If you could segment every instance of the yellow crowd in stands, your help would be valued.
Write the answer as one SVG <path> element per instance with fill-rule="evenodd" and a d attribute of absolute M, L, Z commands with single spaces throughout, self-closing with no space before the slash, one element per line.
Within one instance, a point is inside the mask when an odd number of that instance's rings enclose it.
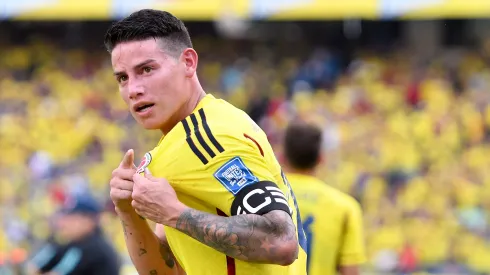
<path fill-rule="evenodd" d="M 463 93 L 456 95 L 446 77 L 444 64 L 435 60 L 420 83 L 420 103 L 417 109 L 406 102 L 406 90 L 412 82 L 411 71 L 403 56 L 395 56 L 388 60 L 367 55 L 359 55 L 362 65 L 340 77 L 333 89 L 310 92 L 297 92 L 289 102 L 282 101 L 287 91 L 282 78 L 270 83 L 271 97 L 283 105 L 260 121 L 270 136 L 279 136 L 291 118 L 291 113 L 318 124 L 325 129 L 325 159 L 317 174 L 329 184 L 353 195 L 361 201 L 364 213 L 368 267 L 376 268 L 388 261 L 381 256 L 392 253 L 399 259 L 408 245 L 413 249 L 418 265 L 430 266 L 453 259 L 483 273 L 490 273 L 490 224 L 490 148 L 486 131 L 490 128 L 490 108 L 489 101 L 490 71 L 479 57 L 466 54 L 461 63 L 457 75 L 463 82 Z M 120 98 L 107 55 L 75 51 L 60 51 L 45 45 L 3 48 L 0 57 L 0 147 L 0 206 L 0 220 L 15 219 L 28 224 L 35 238 L 46 238 L 50 233 L 49 218 L 58 206 L 48 191 L 55 187 L 65 187 L 71 185 L 63 172 L 46 182 L 34 181 L 28 165 L 29 158 L 36 150 L 48 153 L 54 166 L 70 167 L 69 172 L 86 176 L 92 192 L 102 198 L 108 198 L 108 182 L 112 171 L 119 163 L 126 148 L 135 148 L 137 158 L 153 147 L 159 139 L 159 131 L 144 131 L 130 118 L 125 105 Z M 273 67 L 255 66 L 245 77 L 244 86 L 224 94 L 214 85 L 206 90 L 243 108 L 253 94 L 247 93 L 255 75 L 276 70 L 285 72 L 292 63 L 286 61 Z M 120 222 L 109 212 L 102 216 L 104 228 L 122 254 L 126 255 Z M 0 262 L 19 246 L 29 251 L 29 240 L 12 241 L 5 230 L 0 230 Z M 217 79 L 222 69 L 219 63 L 201 62 L 200 78 Z M 405 184 L 390 184 L 383 175 L 391 171 L 400 171 L 408 176 Z M 14 80 L 14 72 L 27 70 L 33 62 L 39 64 L 26 81 Z M 94 139 L 100 143 L 99 157 L 91 157 Z M 271 139 L 278 154 L 281 150 L 279 139 Z M 388 85 L 384 78 L 387 71 L 391 73 L 392 79 Z M 91 60 L 91 69 L 87 69 L 87 60 Z M 471 84 L 477 79 L 481 86 Z M 51 91 L 43 95 L 42 89 Z"/>

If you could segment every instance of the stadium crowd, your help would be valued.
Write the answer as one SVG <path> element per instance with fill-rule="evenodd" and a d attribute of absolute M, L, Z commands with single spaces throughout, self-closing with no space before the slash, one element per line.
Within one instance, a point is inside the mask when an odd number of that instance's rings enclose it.
<path fill-rule="evenodd" d="M 361 202 L 364 214 L 368 263 L 365 268 L 380 273 L 419 271 L 450 274 L 465 273 L 490 274 L 490 190 L 490 81 L 489 52 L 457 51 L 435 57 L 428 62 L 413 63 L 408 52 L 400 51 L 388 54 L 358 53 L 347 62 L 325 49 L 305 50 L 306 56 L 283 55 L 281 51 L 258 45 L 239 46 L 229 41 L 217 52 L 212 40 L 202 39 L 194 41 L 200 54 L 200 78 L 207 92 L 228 100 L 249 113 L 265 130 L 280 157 L 282 131 L 291 119 L 298 117 L 317 123 L 324 129 L 326 161 L 319 176 L 331 185 L 351 194 Z M 24 46 L 3 46 L 0 50 L 0 159 L 0 268 L 23 263 L 39 242 L 50 236 L 53 216 L 68 193 L 90 191 L 102 202 L 108 202 L 108 181 L 113 170 L 127 149 L 134 148 L 137 156 L 142 157 L 159 138 L 159 132 L 148 133 L 136 125 L 119 96 L 107 53 L 102 51 L 66 50 L 44 41 Z M 100 222 L 123 257 L 127 257 L 122 231 L 111 204 L 108 203 Z"/>

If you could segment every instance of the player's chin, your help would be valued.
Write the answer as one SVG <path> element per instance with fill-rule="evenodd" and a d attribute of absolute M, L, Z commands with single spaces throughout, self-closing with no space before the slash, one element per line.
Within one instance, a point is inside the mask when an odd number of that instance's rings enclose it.
<path fill-rule="evenodd" d="M 140 120 L 137 121 L 146 129 L 149 130 L 154 130 L 161 129 L 161 123 L 159 123 L 154 119 L 142 119 Z"/>
<path fill-rule="evenodd" d="M 148 130 L 161 130 L 165 124 L 165 123 L 168 119 L 168 117 L 164 114 L 156 112 L 152 112 L 142 115 L 135 113 L 134 116 L 135 120 L 144 128 Z"/>
<path fill-rule="evenodd" d="M 153 117 L 154 116 L 144 117 L 140 116 L 137 114 L 133 114 L 133 118 L 144 128 L 148 130 L 151 130 L 160 129 L 160 127 L 161 123 L 158 123 L 158 120 Z"/>

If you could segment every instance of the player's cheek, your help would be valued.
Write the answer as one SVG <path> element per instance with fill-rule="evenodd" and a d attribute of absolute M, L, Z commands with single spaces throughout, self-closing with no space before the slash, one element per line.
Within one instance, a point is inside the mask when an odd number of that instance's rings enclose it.
<path fill-rule="evenodd" d="M 119 93 L 122 99 L 126 104 L 128 107 L 129 105 L 129 91 L 127 87 L 127 85 L 121 84 L 119 86 Z"/>
<path fill-rule="evenodd" d="M 164 103 L 160 103 L 159 106 L 159 108 L 156 108 L 154 113 L 152 114 L 154 115 L 149 118 L 150 119 L 152 124 L 157 124 L 163 122 L 165 122 L 168 118 L 168 105 Z"/>

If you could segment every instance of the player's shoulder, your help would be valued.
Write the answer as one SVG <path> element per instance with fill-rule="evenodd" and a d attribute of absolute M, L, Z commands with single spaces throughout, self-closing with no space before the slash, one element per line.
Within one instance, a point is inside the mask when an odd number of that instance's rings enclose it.
<path fill-rule="evenodd" d="M 329 185 L 325 182 L 325 188 L 324 189 L 326 194 L 328 194 L 329 198 L 335 198 L 336 201 L 340 204 L 344 205 L 348 207 L 354 206 L 359 204 L 357 200 L 352 196 L 349 194 Z"/>
<path fill-rule="evenodd" d="M 340 190 L 317 178 L 310 177 L 308 182 L 307 182 L 310 188 L 314 189 L 317 193 L 322 195 L 323 201 L 329 204 L 334 204 L 336 208 L 350 210 L 359 208 L 360 206 L 359 202 L 351 195 Z"/>
<path fill-rule="evenodd" d="M 356 212 L 360 211 L 361 207 L 360 203 L 352 196 L 349 194 L 335 188 L 327 185 L 327 187 L 329 194 L 330 195 L 328 199 L 332 199 L 334 198 L 338 207 L 344 209 L 349 212 Z"/>
<path fill-rule="evenodd" d="M 214 98 L 210 103 L 203 106 L 202 110 L 198 111 L 205 114 L 208 122 L 215 130 L 217 134 L 224 136 L 231 136 L 243 134 L 244 130 L 246 132 L 252 130 L 255 132 L 262 132 L 259 126 L 249 117 L 247 113 L 224 100 Z"/>
<path fill-rule="evenodd" d="M 181 121 L 164 137 L 150 154 L 156 162 L 164 156 L 163 160 L 167 163 L 178 163 L 178 160 L 185 160 L 187 164 L 206 165 L 213 162 L 217 156 L 229 154 L 236 154 L 239 152 L 243 155 L 250 151 L 250 142 L 247 133 L 259 140 L 267 139 L 264 132 L 254 123 L 246 113 L 223 100 L 207 96 L 204 103 L 199 105 L 191 114 Z"/>
<path fill-rule="evenodd" d="M 218 142 L 223 150 L 220 150 L 220 153 L 227 152 L 231 152 L 238 149 L 242 146 L 249 147 L 251 138 L 260 143 L 267 141 L 267 136 L 257 124 L 249 117 L 247 113 L 224 100 L 213 98 L 207 101 L 207 104 L 204 104 L 182 122 L 188 136 L 190 128 L 192 133 L 192 129 L 194 126 L 194 132 L 197 136 L 199 131 L 208 137 L 210 142 L 218 147 Z"/>
<path fill-rule="evenodd" d="M 226 138 L 239 136 L 245 132 L 252 130 L 256 132 L 262 132 L 259 126 L 242 110 L 236 107 L 224 100 L 216 98 L 209 94 L 201 102 L 193 113 L 180 122 L 177 127 L 178 129 L 172 133 L 172 137 L 177 138 L 184 136 L 189 136 L 190 133 L 199 131 L 209 135 L 219 136 L 221 138 Z"/>

